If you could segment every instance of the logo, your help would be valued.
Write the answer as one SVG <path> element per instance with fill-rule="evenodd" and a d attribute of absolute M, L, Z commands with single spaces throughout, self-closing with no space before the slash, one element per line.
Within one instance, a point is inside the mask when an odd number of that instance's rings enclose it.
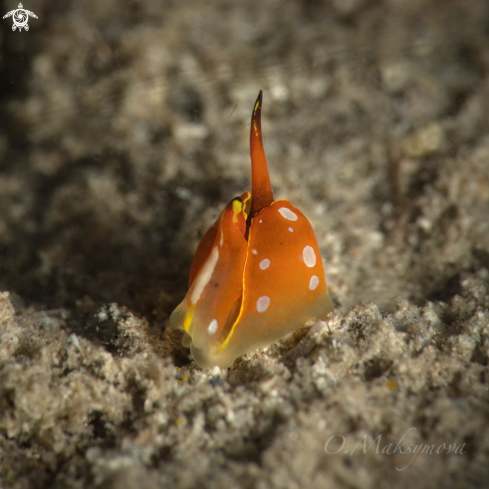
<path fill-rule="evenodd" d="M 11 16 L 13 17 L 13 21 L 12 30 L 14 31 L 18 28 L 20 33 L 23 27 L 27 31 L 29 30 L 28 21 L 29 16 L 37 19 L 39 17 L 32 12 L 23 8 L 23 4 L 19 3 L 18 8 L 9 12 L 3 16 L 4 19 Z"/>

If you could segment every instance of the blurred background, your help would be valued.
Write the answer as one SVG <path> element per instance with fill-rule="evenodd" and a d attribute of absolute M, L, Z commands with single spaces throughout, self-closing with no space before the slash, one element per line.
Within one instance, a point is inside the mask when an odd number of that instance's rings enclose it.
<path fill-rule="evenodd" d="M 179 0 L 83 0 L 22 0 L 25 8 L 38 16 L 28 18 L 29 31 L 12 30 L 13 15 L 0 21 L 0 290 L 11 294 L 0 294 L 0 486 L 19 489 L 204 487 L 283 488 L 483 487 L 488 481 L 489 278 L 489 2 L 485 0 Z M 285 197 L 309 217 L 317 237 L 336 314 L 293 337 L 237 360 L 223 376 L 198 369 L 180 343 L 180 334 L 166 330 L 168 316 L 185 295 L 191 259 L 200 238 L 230 200 L 250 188 L 249 121 L 258 90 L 264 90 L 263 134 L 276 199 Z M 465 453 L 420 456 L 404 471 L 408 458 L 361 451 L 362 440 L 377 440 L 380 434 L 384 444 L 409 440 L 417 446 L 464 446 Z M 323 447 L 338 434 L 361 444 L 357 453 L 330 455 Z M 1 16 L 18 8 L 18 0 L 0 0 Z"/>
<path fill-rule="evenodd" d="M 264 90 L 264 139 L 276 198 L 287 198 L 310 218 L 321 248 L 332 296 L 342 311 L 367 299 L 387 308 L 397 296 L 421 305 L 429 300 L 447 300 L 458 291 L 464 273 L 489 265 L 489 81 L 489 3 L 484 0 L 322 0 L 246 2 L 210 1 L 86 1 L 26 0 L 24 7 L 39 16 L 29 20 L 30 31 L 11 31 L 12 17 L 1 20 L 0 47 L 0 289 L 11 291 L 18 304 L 42 308 L 94 308 L 113 301 L 162 324 L 184 295 L 192 255 L 201 236 L 232 197 L 250 188 L 249 119 L 258 90 Z M 17 8 L 17 0 L 1 1 L 2 14 Z"/>

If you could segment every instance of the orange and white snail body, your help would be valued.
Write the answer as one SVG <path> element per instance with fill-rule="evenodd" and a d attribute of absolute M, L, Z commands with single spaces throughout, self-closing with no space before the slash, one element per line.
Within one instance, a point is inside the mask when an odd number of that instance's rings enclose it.
<path fill-rule="evenodd" d="M 203 237 L 196 251 L 190 271 L 188 293 L 170 317 L 171 327 L 185 330 L 183 344 L 189 348 L 194 359 L 201 368 L 228 368 L 237 357 L 254 349 L 271 344 L 311 320 L 324 318 L 334 308 L 328 293 L 322 261 L 315 235 L 307 218 L 287 200 L 274 200 L 261 133 L 261 117 L 262 95 L 261 90 L 252 113 L 250 140 L 252 171 L 252 190 L 232 200 Z"/>

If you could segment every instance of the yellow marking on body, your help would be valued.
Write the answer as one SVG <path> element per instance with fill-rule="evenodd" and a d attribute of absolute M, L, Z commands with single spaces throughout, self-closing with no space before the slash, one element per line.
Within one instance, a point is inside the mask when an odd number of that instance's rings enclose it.
<path fill-rule="evenodd" d="M 229 333 L 217 350 L 216 354 L 218 354 L 224 350 L 225 350 L 235 330 L 237 325 L 240 321 L 244 313 L 244 306 L 245 284 L 245 272 L 247 265 L 248 259 L 250 254 L 249 252 L 250 248 L 251 236 L 251 226 L 250 228 L 250 235 L 248 239 L 246 256 L 243 270 L 242 285 L 242 298 L 240 310 L 238 316 L 233 324 Z M 251 225 L 253 222 L 252 218 Z"/>
<path fill-rule="evenodd" d="M 189 328 L 191 323 L 192 322 L 195 310 L 194 306 L 191 306 L 188 310 L 186 315 L 185 316 L 183 325 L 184 329 L 187 333 L 189 332 Z"/>
<path fill-rule="evenodd" d="M 245 279 L 245 272 L 247 265 L 248 259 L 250 255 L 249 250 L 250 250 L 251 236 L 251 231 L 253 227 L 253 220 L 252 218 L 250 229 L 250 234 L 248 238 L 247 247 L 247 251 L 243 270 L 242 287 L 242 299 L 240 311 L 237 318 L 233 324 L 228 335 L 218 349 L 216 355 L 225 350 L 231 339 L 237 326 L 241 319 L 244 314 L 244 300 L 246 288 Z M 287 201 L 284 199 L 280 199 L 272 202 L 268 207 L 272 206 L 275 202 Z M 245 202 L 248 200 L 246 198 Z"/>
<path fill-rule="evenodd" d="M 237 200 L 233 200 L 233 206 L 232 204 L 233 214 L 233 223 L 237 224 L 239 214 L 241 214 L 243 210 L 243 205 L 241 201 Z"/>
<path fill-rule="evenodd" d="M 249 192 L 247 192 L 246 196 L 243 201 L 243 212 L 245 220 L 246 221 L 248 217 L 251 206 L 251 193 Z"/>
<path fill-rule="evenodd" d="M 256 112 L 260 105 L 260 103 L 258 100 L 255 104 L 254 110 L 254 114 L 255 116 Z"/>

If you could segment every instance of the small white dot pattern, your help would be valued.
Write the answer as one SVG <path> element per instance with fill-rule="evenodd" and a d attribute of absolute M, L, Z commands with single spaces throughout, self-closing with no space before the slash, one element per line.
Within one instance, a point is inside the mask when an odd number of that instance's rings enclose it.
<path fill-rule="evenodd" d="M 285 219 L 292 221 L 296 221 L 298 220 L 298 216 L 293 212 L 289 209 L 285 207 L 283 207 L 277 210 Z"/>
<path fill-rule="evenodd" d="M 315 275 L 313 275 L 310 280 L 309 285 L 309 290 L 312 291 L 316 289 L 319 284 L 319 277 Z"/>
<path fill-rule="evenodd" d="M 304 247 L 303 252 L 303 260 L 307 267 L 311 268 L 315 266 L 316 262 L 316 255 L 314 249 L 310 246 L 308 245 Z"/>
<path fill-rule="evenodd" d="M 257 312 L 261 313 L 265 312 L 268 308 L 270 304 L 270 297 L 266 296 L 261 296 L 257 301 L 256 306 Z"/>
<path fill-rule="evenodd" d="M 216 319 L 213 319 L 210 323 L 207 329 L 208 333 L 211 335 L 215 334 L 218 328 L 218 323 Z"/>

